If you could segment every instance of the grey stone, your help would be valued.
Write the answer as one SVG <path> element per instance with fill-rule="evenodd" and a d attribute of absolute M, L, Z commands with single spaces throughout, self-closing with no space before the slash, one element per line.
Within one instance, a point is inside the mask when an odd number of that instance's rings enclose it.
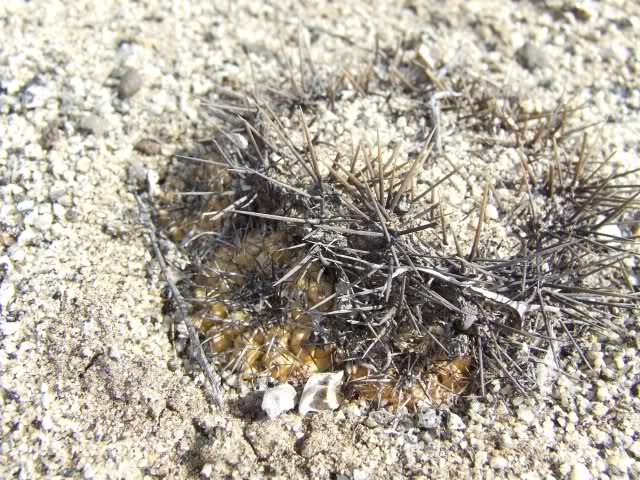
<path fill-rule="evenodd" d="M 434 429 L 440 424 L 441 420 L 441 415 L 434 409 L 430 408 L 423 410 L 419 411 L 416 415 L 415 424 L 417 428 L 426 429 Z"/>
<path fill-rule="evenodd" d="M 547 63 L 545 52 L 539 47 L 530 42 L 527 42 L 516 51 L 516 59 L 523 67 L 532 72 L 538 69 L 545 67 Z"/>
<path fill-rule="evenodd" d="M 364 423 L 367 427 L 374 428 L 380 426 L 385 426 L 390 424 L 393 420 L 393 415 L 385 410 L 377 410 L 370 412 L 367 418 Z"/>
<path fill-rule="evenodd" d="M 121 78 L 118 87 L 118 94 L 119 98 L 124 99 L 131 97 L 137 93 L 141 88 L 143 84 L 143 79 L 141 75 L 137 70 L 132 68 L 127 68 Z"/>

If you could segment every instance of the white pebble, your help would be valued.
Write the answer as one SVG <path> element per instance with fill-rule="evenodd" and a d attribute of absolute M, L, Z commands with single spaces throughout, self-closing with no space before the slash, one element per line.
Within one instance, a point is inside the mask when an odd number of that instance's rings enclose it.
<path fill-rule="evenodd" d="M 46 212 L 48 213 L 43 213 L 36 216 L 33 220 L 33 226 L 37 229 L 41 231 L 46 231 L 50 229 L 53 222 L 53 214 Z"/>
<path fill-rule="evenodd" d="M 295 402 L 296 392 L 293 386 L 285 383 L 269 389 L 264 394 L 262 404 L 262 408 L 271 419 L 273 419 L 295 407 Z"/>
<path fill-rule="evenodd" d="M 17 243 L 20 245 L 27 245 L 33 242 L 33 241 L 36 237 L 37 236 L 35 232 L 32 228 L 25 228 L 22 233 L 18 236 Z"/>
<path fill-rule="evenodd" d="M 581 463 L 576 463 L 573 467 L 571 471 L 570 478 L 572 480 L 589 480 L 592 478 L 591 474 L 585 465 Z"/>
<path fill-rule="evenodd" d="M 596 400 L 600 402 L 606 402 L 612 399 L 611 393 L 610 393 L 608 388 L 604 385 L 597 387 L 596 396 Z"/>
<path fill-rule="evenodd" d="M 64 207 L 58 203 L 54 203 L 56 204 L 53 204 L 53 212 L 55 216 L 58 220 L 64 220 L 66 215 L 66 211 L 65 207 Z"/>
<path fill-rule="evenodd" d="M 636 440 L 628 447 L 628 451 L 636 458 L 640 458 L 640 440 Z"/>
<path fill-rule="evenodd" d="M 49 414 L 46 414 L 42 417 L 41 422 L 41 428 L 46 431 L 51 430 L 54 426 L 53 420 Z"/>
<path fill-rule="evenodd" d="M 19 247 L 15 246 L 17 247 L 12 248 L 9 253 L 10 257 L 13 262 L 23 262 L 26 257 L 26 250 L 23 248 Z"/>
<path fill-rule="evenodd" d="M 607 457 L 607 462 L 610 467 L 624 474 L 629 468 L 634 461 L 623 451 L 616 451 Z"/>
<path fill-rule="evenodd" d="M 532 422 L 535 418 L 535 416 L 531 408 L 526 406 L 522 406 L 518 409 L 517 414 L 518 418 L 520 418 L 523 422 L 527 423 L 527 424 Z"/>
<path fill-rule="evenodd" d="M 494 205 L 490 204 L 487 204 L 486 207 L 485 211 L 485 215 L 487 219 L 496 220 L 499 218 L 499 213 L 497 209 Z"/>
<path fill-rule="evenodd" d="M 596 402 L 592 403 L 592 414 L 596 417 L 600 417 L 606 414 L 608 411 L 607 407 L 602 403 L 600 402 Z"/>
<path fill-rule="evenodd" d="M 83 156 L 76 162 L 76 170 L 81 173 L 87 173 L 91 167 L 92 161 L 90 158 Z"/>
<path fill-rule="evenodd" d="M 25 212 L 33 210 L 35 204 L 34 200 L 25 200 L 20 202 L 16 205 L 16 209 L 21 212 Z"/>
<path fill-rule="evenodd" d="M 201 478 L 206 479 L 212 478 L 211 477 L 213 472 L 213 468 L 212 464 L 208 463 L 206 463 L 202 468 L 200 474 Z"/>
<path fill-rule="evenodd" d="M 597 229 L 599 235 L 603 241 L 614 241 L 622 237 L 622 233 L 620 229 L 617 225 L 613 224 L 606 224 Z"/>
<path fill-rule="evenodd" d="M 7 337 L 11 336 L 19 329 L 20 323 L 18 322 L 0 322 L 0 333 L 5 336 Z M 6 345 L 5 347 L 5 352 L 6 350 Z"/>
<path fill-rule="evenodd" d="M 314 411 L 329 410 L 334 410 L 340 406 L 339 386 L 345 373 L 341 371 L 336 373 L 320 373 L 311 376 L 305 385 L 300 401 L 298 409 L 301 415 L 305 415 L 310 412 Z"/>
<path fill-rule="evenodd" d="M 353 480 L 368 480 L 369 476 L 367 472 L 363 470 L 355 469 L 353 472 Z"/>
<path fill-rule="evenodd" d="M 553 421 L 549 418 L 547 418 L 543 423 L 542 427 L 543 429 L 543 435 L 551 439 L 555 437 L 555 429 Z"/>
<path fill-rule="evenodd" d="M 2 307 L 2 312 L 6 311 L 6 307 L 14 301 L 15 295 L 15 286 L 12 282 L 4 281 L 0 286 L 0 307 Z"/>
<path fill-rule="evenodd" d="M 615 365 L 618 370 L 622 370 L 624 369 L 626 365 L 624 352 L 620 352 L 614 355 L 614 359 Z"/>
<path fill-rule="evenodd" d="M 503 457 L 499 456 L 495 456 L 491 458 L 490 464 L 492 468 L 501 470 L 506 468 L 508 465 L 508 460 Z"/>
<path fill-rule="evenodd" d="M 453 413 L 450 413 L 447 422 L 447 426 L 448 430 L 463 430 L 465 429 L 465 425 L 461 417 Z"/>

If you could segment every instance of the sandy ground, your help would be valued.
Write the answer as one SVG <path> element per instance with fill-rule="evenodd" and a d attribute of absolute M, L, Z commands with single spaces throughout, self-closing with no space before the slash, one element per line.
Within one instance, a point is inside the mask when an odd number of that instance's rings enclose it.
<path fill-rule="evenodd" d="M 382 47 L 396 46 L 403 37 L 418 36 L 444 63 L 460 55 L 475 74 L 536 98 L 556 98 L 562 93 L 586 101 L 585 120 L 607 119 L 602 150 L 619 150 L 618 163 L 637 169 L 640 132 L 640 7 L 633 1 L 580 2 L 565 0 L 541 2 L 395 2 L 201 2 L 190 4 L 157 0 L 141 2 L 24 2 L 9 0 L 0 4 L 0 197 L 0 478 L 278 477 L 283 478 L 631 478 L 640 476 L 640 425 L 638 320 L 629 322 L 629 338 L 593 336 L 585 340 L 595 371 L 569 370 L 580 381 L 561 376 L 545 395 L 473 403 L 462 417 L 442 411 L 420 421 L 408 417 L 392 428 L 385 417 L 354 406 L 302 418 L 292 413 L 271 421 L 258 417 L 254 395 L 235 402 L 225 414 L 214 409 L 204 396 L 201 376 L 185 369 L 170 340 L 170 323 L 163 314 L 162 280 L 139 221 L 134 194 L 141 172 L 164 169 L 174 154 L 212 133 L 197 99 L 209 96 L 217 84 L 233 90 L 249 87 L 252 81 L 281 83 L 286 68 L 277 55 L 296 52 L 298 18 L 313 38 L 312 53 L 324 70 L 351 63 L 372 51 L 376 34 Z M 126 67 L 135 69 L 142 79 L 141 90 L 130 96 L 118 78 Z M 133 147 L 147 137 L 159 141 L 160 150 L 143 153 Z M 531 54 L 520 49 L 527 41 L 540 48 Z"/>

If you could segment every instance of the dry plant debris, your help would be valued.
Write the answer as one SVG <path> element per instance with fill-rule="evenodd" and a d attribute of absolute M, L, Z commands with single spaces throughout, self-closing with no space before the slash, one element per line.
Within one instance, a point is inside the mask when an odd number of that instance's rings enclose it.
<path fill-rule="evenodd" d="M 180 287 L 191 303 L 191 319 L 219 373 L 237 372 L 248 382 L 261 376 L 301 384 L 315 372 L 344 371 L 346 397 L 414 407 L 420 401 L 449 402 L 462 395 L 495 395 L 506 383 L 524 394 L 536 387 L 540 364 L 562 372 L 564 351 L 577 348 L 586 368 L 590 366 L 580 349 L 579 336 L 584 329 L 618 330 L 612 318 L 637 305 L 637 289 L 632 280 L 638 257 L 634 249 L 638 220 L 637 186 L 624 183 L 631 173 L 612 169 L 611 155 L 601 159 L 596 126 L 571 124 L 572 114 L 579 108 L 564 99 L 547 111 L 533 100 L 501 95 L 500 89 L 476 79 L 468 80 L 460 69 L 435 68 L 418 49 L 399 47 L 395 52 L 377 51 L 373 59 L 358 72 L 343 68 L 335 78 L 323 79 L 301 46 L 298 69 L 291 64 L 286 86 L 258 88 L 248 94 L 220 90 L 219 101 L 206 104 L 215 118 L 215 134 L 203 143 L 210 147 L 211 156 L 178 158 L 157 199 L 156 220 L 166 234 L 190 260 Z M 348 109 L 371 95 L 385 100 L 377 103 L 393 114 L 393 105 L 404 105 L 404 115 L 429 118 L 415 149 L 402 149 L 402 137 L 382 143 L 379 131 L 368 132 L 369 139 L 347 144 L 343 135 L 325 136 L 328 130 L 347 132 L 332 111 Z M 476 155 L 495 154 L 497 145 L 517 153 L 510 178 L 495 178 L 488 171 L 482 185 L 467 185 L 476 194 L 465 212 L 448 193 L 458 181 L 470 183 L 465 166 L 453 161 L 445 147 L 443 118 L 477 147 Z M 516 203 L 504 204 L 498 192 L 502 187 L 518 190 Z M 489 215 L 494 222 L 498 211 L 500 225 L 487 233 Z M 471 235 L 460 232 L 469 222 L 475 226 Z"/>

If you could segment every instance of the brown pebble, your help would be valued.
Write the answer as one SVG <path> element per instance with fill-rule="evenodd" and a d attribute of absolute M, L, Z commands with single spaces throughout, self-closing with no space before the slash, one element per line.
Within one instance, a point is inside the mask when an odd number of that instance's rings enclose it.
<path fill-rule="evenodd" d="M 139 141 L 134 147 L 135 150 L 145 155 L 158 155 L 161 151 L 161 145 L 158 141 L 151 139 L 147 138 Z"/>
<path fill-rule="evenodd" d="M 140 73 L 136 70 L 132 68 L 127 68 L 120 79 L 118 87 L 118 94 L 119 98 L 124 99 L 128 98 L 136 94 L 141 88 L 143 83 L 143 79 Z"/>

